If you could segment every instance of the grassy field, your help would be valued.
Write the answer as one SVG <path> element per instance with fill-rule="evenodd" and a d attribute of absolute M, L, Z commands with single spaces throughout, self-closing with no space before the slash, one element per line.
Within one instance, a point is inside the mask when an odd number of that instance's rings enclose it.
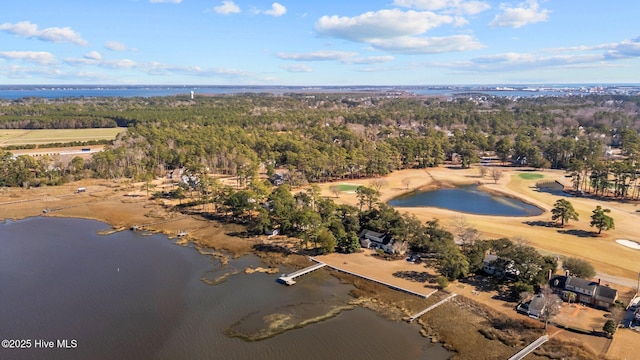
<path fill-rule="evenodd" d="M 524 173 L 519 173 L 519 177 L 526 180 L 531 180 L 544 178 L 544 175 L 542 174 L 537 173 L 523 172 Z"/>
<path fill-rule="evenodd" d="M 339 185 L 340 191 L 346 192 L 350 191 L 354 191 L 361 185 L 351 184 L 341 184 Z"/>
<path fill-rule="evenodd" d="M 0 130 L 0 146 L 38 144 L 64 143 L 78 141 L 103 140 L 109 140 L 114 139 L 116 135 L 126 130 L 125 128 L 94 128 L 90 129 L 51 129 L 35 130 L 13 129 L 4 129 Z"/>

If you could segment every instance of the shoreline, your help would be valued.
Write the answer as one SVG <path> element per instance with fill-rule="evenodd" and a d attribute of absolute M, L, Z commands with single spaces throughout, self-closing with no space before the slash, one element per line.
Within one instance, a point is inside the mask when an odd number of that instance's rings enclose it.
<path fill-rule="evenodd" d="M 262 243 L 259 239 L 246 239 L 225 234 L 242 227 L 237 225 L 223 224 L 193 215 L 184 215 L 167 211 L 163 206 L 146 200 L 131 200 L 130 194 L 131 186 L 120 190 L 120 186 L 113 187 L 107 182 L 98 182 L 89 185 L 89 193 L 67 196 L 55 194 L 56 190 L 60 193 L 64 192 L 64 188 L 58 189 L 52 187 L 33 190 L 43 198 L 48 197 L 47 204 L 61 209 L 43 215 L 40 210 L 27 204 L 39 201 L 35 196 L 20 202 L 11 201 L 10 206 L 0 209 L 0 218 L 17 220 L 35 216 L 78 218 L 104 222 L 117 230 L 124 231 L 134 225 L 151 222 L 152 226 L 145 226 L 144 230 L 166 235 L 169 239 L 180 230 L 188 230 L 188 235 L 181 241 L 188 241 L 199 247 L 228 251 L 234 256 L 251 253 L 261 252 L 253 248 L 253 244 Z M 345 275 L 333 275 L 352 284 L 357 288 L 353 295 L 359 306 L 373 310 L 380 316 L 397 320 L 400 315 L 424 308 L 424 300 L 392 289 L 380 286 L 367 280 L 358 280 Z M 441 343 L 451 350 L 458 350 L 462 344 L 456 344 L 455 339 L 463 329 L 450 329 L 451 325 L 446 323 L 434 327 L 430 320 L 419 320 L 422 327 L 421 333 L 432 341 Z M 302 255 L 291 257 L 276 253 L 263 252 L 259 256 L 269 265 L 275 263 L 298 263 L 308 261 Z M 91 189 L 100 191 L 100 187 L 110 187 L 109 193 L 100 192 L 90 193 Z M 466 310 L 456 315 L 465 318 L 474 315 Z M 66 189 L 75 188 L 79 183 L 75 183 Z M 472 307 L 483 307 L 482 303 L 478 303 Z M 13 189 L 25 193 L 30 193 L 21 189 Z M 17 211 L 12 211 L 12 207 L 18 207 Z M 4 206 L 8 203 L 0 201 Z M 459 300 L 452 303 L 459 304 Z M 469 300 L 475 303 L 474 298 Z"/>

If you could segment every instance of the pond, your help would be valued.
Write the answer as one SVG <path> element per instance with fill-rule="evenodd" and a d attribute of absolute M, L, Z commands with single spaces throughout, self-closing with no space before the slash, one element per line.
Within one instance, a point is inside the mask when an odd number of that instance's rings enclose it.
<path fill-rule="evenodd" d="M 500 195 L 492 194 L 479 190 L 477 185 L 469 185 L 452 188 L 448 188 L 426 191 L 418 191 L 402 195 L 393 199 L 388 202 L 389 205 L 395 207 L 436 207 L 461 212 L 482 215 L 513 216 L 533 216 L 543 214 L 543 210 L 535 206 L 516 199 Z"/>

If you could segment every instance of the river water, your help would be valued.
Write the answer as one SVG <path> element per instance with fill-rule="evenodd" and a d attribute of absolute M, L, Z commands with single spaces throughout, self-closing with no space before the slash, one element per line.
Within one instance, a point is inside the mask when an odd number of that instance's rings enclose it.
<path fill-rule="evenodd" d="M 275 282 L 277 275 L 242 272 L 247 266 L 261 266 L 260 259 L 252 255 L 232 260 L 224 267 L 217 258 L 200 254 L 193 248 L 177 246 L 163 235 L 147 235 L 128 231 L 99 236 L 98 231 L 110 228 L 107 224 L 88 220 L 39 217 L 0 223 L 0 339 L 30 340 L 30 349 L 0 349 L 1 359 L 358 359 L 446 359 L 451 355 L 439 345 L 433 345 L 419 334 L 417 326 L 388 320 L 362 308 L 340 311 L 337 316 L 279 333 L 268 330 L 275 324 L 298 324 L 324 315 L 347 304 L 352 286 L 342 284 L 322 269 L 307 275 L 294 286 L 287 287 Z M 77 346 L 67 349 L 35 349 L 36 340 L 57 341 L 66 339 L 70 345 L 76 340 Z M 203 277 L 222 280 L 215 286 L 202 281 Z M 246 341 L 252 337 L 261 341 Z"/>

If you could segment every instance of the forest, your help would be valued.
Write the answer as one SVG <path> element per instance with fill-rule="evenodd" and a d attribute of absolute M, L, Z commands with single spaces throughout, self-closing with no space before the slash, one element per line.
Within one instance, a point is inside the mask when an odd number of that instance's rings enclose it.
<path fill-rule="evenodd" d="M 606 96 L 522 98 L 516 101 L 482 96 L 447 99 L 431 97 L 363 93 L 359 94 L 288 94 L 284 95 L 254 94 L 197 97 L 194 101 L 186 97 L 69 99 L 51 100 L 31 98 L 0 102 L 0 128 L 40 129 L 126 126 L 129 130 L 79 169 L 76 163 L 49 158 L 35 161 L 2 156 L 0 183 L 4 186 L 37 186 L 41 184 L 57 184 L 84 176 L 107 178 L 129 178 L 135 181 L 162 176 L 173 169 L 184 169 L 191 172 L 238 176 L 245 186 L 261 172 L 287 171 L 289 184 L 295 186 L 341 179 L 378 176 L 400 169 L 434 167 L 446 162 L 467 168 L 484 157 L 499 159 L 501 164 L 544 168 L 565 169 L 573 175 L 575 190 L 623 198 L 639 198 L 637 179 L 640 147 L 639 97 Z"/>

